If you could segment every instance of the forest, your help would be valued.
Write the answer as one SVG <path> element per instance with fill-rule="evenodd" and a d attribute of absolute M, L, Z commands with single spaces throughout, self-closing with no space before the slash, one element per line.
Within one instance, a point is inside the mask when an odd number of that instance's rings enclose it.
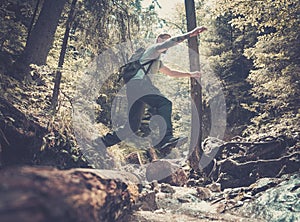
<path fill-rule="evenodd" d="M 300 2 L 295 0 L 184 0 L 167 3 L 173 7 L 172 14 L 167 14 L 166 0 L 1 0 L 0 13 L 0 132 L 0 221 L 10 222 L 19 221 L 150 221 L 300 221 L 300 178 L 299 174 L 300 138 Z M 99 138 L 125 124 L 127 120 L 126 85 L 120 78 L 119 68 L 126 63 L 138 48 L 154 44 L 158 35 L 165 32 L 174 37 L 188 32 L 198 26 L 205 26 L 206 31 L 171 48 L 161 58 L 163 63 L 176 70 L 191 71 L 200 71 L 201 78 L 172 78 L 161 73 L 151 76 L 153 83 L 172 103 L 172 119 L 175 136 L 187 136 L 188 142 L 165 153 L 155 150 L 149 138 L 158 128 L 152 121 L 156 116 L 150 106 L 145 105 L 145 113 L 136 136 L 136 141 L 126 140 L 105 149 L 99 144 Z"/>

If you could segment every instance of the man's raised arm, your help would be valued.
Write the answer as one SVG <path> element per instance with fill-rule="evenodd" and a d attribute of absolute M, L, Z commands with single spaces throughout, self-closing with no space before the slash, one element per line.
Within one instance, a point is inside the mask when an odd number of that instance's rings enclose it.
<path fill-rule="evenodd" d="M 156 49 L 160 51 L 163 51 L 180 43 L 187 39 L 198 35 L 207 29 L 206 27 L 200 26 L 202 27 L 197 27 L 193 30 L 191 31 L 178 36 L 172 37 L 169 39 L 161 43 L 157 44 Z"/>

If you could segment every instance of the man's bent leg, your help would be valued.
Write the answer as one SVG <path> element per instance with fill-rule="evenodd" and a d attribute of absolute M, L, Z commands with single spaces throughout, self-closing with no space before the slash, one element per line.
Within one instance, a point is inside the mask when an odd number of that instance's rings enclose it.
<path fill-rule="evenodd" d="M 142 118 L 144 114 L 145 108 L 145 104 L 140 100 L 136 100 L 130 108 L 129 106 L 129 125 L 132 132 L 135 133 L 139 130 Z"/>
<path fill-rule="evenodd" d="M 161 96 L 160 97 L 158 101 L 157 110 L 157 114 L 163 117 L 165 121 L 166 125 L 166 136 L 170 135 L 171 137 L 173 134 L 172 123 L 171 119 L 172 109 L 172 102 L 169 100 Z"/>
<path fill-rule="evenodd" d="M 138 100 L 133 103 L 133 105 L 129 104 L 129 110 L 128 119 L 125 125 L 117 130 L 111 133 L 109 133 L 102 137 L 102 140 L 106 147 L 112 146 L 120 142 L 124 139 L 128 138 L 130 135 L 134 134 L 138 131 L 144 111 L 144 103 Z"/>
<path fill-rule="evenodd" d="M 160 146 L 166 142 L 173 138 L 173 132 L 171 119 L 172 109 L 172 102 L 166 98 L 160 95 L 147 95 L 141 98 L 145 103 L 146 103 L 152 107 L 156 107 L 156 114 L 160 116 L 165 120 L 164 124 L 159 123 L 159 135 L 158 138 L 157 138 L 153 138 L 153 144 L 156 146 Z M 158 139 L 159 138 L 161 138 L 159 142 Z"/>

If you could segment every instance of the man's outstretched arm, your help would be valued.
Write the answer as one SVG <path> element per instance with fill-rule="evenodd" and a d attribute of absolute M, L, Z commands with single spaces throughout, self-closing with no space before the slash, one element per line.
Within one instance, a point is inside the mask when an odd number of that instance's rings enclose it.
<path fill-rule="evenodd" d="M 191 72 L 184 72 L 176 70 L 173 70 L 169 68 L 166 66 L 162 66 L 159 71 L 166 75 L 173 77 L 178 77 L 176 78 L 185 77 L 198 78 L 202 75 L 201 74 L 199 71 Z"/>
<path fill-rule="evenodd" d="M 165 51 L 165 50 L 178 44 L 179 43 L 180 43 L 187 39 L 198 35 L 204 31 L 208 29 L 207 28 L 202 26 L 203 27 L 198 27 L 191 31 L 178 36 L 173 37 L 169 39 L 162 43 L 157 44 L 156 49 L 159 51 Z"/>

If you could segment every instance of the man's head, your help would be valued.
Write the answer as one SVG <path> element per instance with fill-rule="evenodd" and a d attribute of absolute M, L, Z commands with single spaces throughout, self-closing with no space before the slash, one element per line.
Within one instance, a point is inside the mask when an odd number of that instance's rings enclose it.
<path fill-rule="evenodd" d="M 165 41 L 170 38 L 171 38 L 171 35 L 167 33 L 163 33 L 159 35 L 158 34 L 156 41 L 158 43 L 164 42 Z"/>

